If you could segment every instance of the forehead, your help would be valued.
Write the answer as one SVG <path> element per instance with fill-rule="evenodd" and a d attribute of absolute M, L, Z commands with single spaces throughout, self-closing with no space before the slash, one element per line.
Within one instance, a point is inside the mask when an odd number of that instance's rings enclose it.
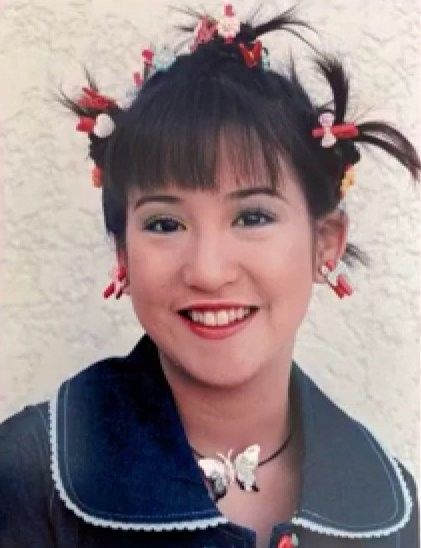
<path fill-rule="evenodd" d="M 128 200 L 132 210 L 149 203 L 160 203 L 177 205 L 190 203 L 196 206 L 214 202 L 221 206 L 233 204 L 252 197 L 261 197 L 265 200 L 271 200 L 278 205 L 284 204 L 294 208 L 301 209 L 305 207 L 304 201 L 301 191 L 294 177 L 289 171 L 285 171 L 277 186 L 272 185 L 268 178 L 256 176 L 254 179 L 249 176 L 241 178 L 229 162 L 220 164 L 217 180 L 212 187 L 187 189 L 173 181 L 143 190 L 138 186 L 130 187 L 128 195 Z"/>

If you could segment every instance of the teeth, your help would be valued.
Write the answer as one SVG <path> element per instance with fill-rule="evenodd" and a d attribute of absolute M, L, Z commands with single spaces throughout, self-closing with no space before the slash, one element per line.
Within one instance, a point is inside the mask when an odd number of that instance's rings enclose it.
<path fill-rule="evenodd" d="M 209 311 L 206 311 L 203 316 L 203 323 L 206 325 L 215 326 L 213 325 L 218 325 L 220 320 L 223 321 L 224 318 L 221 317 L 221 312 L 223 311 L 218 311 L 216 314 Z"/>
<path fill-rule="evenodd" d="M 235 319 L 237 315 L 235 309 L 232 309 L 228 311 L 229 321 L 229 322 L 233 322 Z"/>
<path fill-rule="evenodd" d="M 195 322 L 201 323 L 205 325 L 212 326 L 219 325 L 217 326 L 226 325 L 233 322 L 233 321 L 242 319 L 246 316 L 250 314 L 251 308 L 241 308 L 239 309 L 220 310 L 215 313 L 211 311 L 200 312 L 198 311 L 187 311 L 188 316 Z"/>

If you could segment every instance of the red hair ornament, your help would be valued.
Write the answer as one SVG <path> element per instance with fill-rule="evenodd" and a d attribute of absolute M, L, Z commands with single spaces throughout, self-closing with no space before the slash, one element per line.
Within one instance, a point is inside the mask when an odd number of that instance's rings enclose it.
<path fill-rule="evenodd" d="M 251 50 L 243 43 L 239 43 L 239 48 L 242 54 L 244 60 L 246 64 L 250 69 L 258 65 L 261 61 L 262 49 L 262 45 L 261 41 L 257 40 L 257 41 L 253 43 Z"/>
<path fill-rule="evenodd" d="M 78 105 L 83 108 L 87 108 L 100 111 L 104 111 L 111 107 L 116 106 L 115 100 L 106 96 L 99 94 L 96 90 L 89 88 L 83 87 L 82 89 L 84 94 L 77 102 Z"/>
<path fill-rule="evenodd" d="M 140 72 L 134 72 L 133 75 L 133 79 L 136 87 L 141 88 L 143 84 L 143 80 L 141 76 Z"/>
<path fill-rule="evenodd" d="M 359 132 L 358 128 L 354 123 L 333 125 L 335 116 L 332 112 L 326 111 L 319 116 L 320 127 L 312 129 L 312 135 L 314 138 L 318 138 L 322 137 L 321 144 L 322 148 L 329 148 L 337 142 L 337 139 L 349 139 L 358 136 Z"/>
<path fill-rule="evenodd" d="M 217 24 L 209 19 L 209 17 L 205 17 L 201 18 L 194 31 L 194 42 L 190 47 L 190 51 L 193 52 L 197 49 L 199 45 L 207 43 L 213 40 L 215 33 L 217 30 Z"/>
<path fill-rule="evenodd" d="M 76 130 L 81 132 L 92 133 L 93 130 L 95 125 L 95 119 L 85 116 L 79 118 L 79 121 L 76 127 Z"/>
<path fill-rule="evenodd" d="M 144 49 L 142 52 L 142 57 L 144 61 L 144 64 L 148 66 L 152 66 L 153 62 L 154 53 L 149 47 L 148 49 Z"/>

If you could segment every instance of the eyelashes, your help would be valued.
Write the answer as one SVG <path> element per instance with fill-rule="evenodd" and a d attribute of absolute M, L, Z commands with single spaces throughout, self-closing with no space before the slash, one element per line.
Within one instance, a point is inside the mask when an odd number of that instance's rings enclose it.
<path fill-rule="evenodd" d="M 254 221 L 250 223 L 240 223 L 240 226 L 247 228 L 260 227 L 270 224 L 276 221 L 276 216 L 260 208 L 254 208 L 243 211 L 236 219 L 253 219 Z M 169 233 L 177 231 L 177 227 L 182 225 L 180 222 L 168 216 L 160 216 L 148 220 L 144 223 L 143 230 L 156 233 Z M 264 222 L 260 222 L 263 218 Z M 154 229 L 159 226 L 159 229 Z"/>

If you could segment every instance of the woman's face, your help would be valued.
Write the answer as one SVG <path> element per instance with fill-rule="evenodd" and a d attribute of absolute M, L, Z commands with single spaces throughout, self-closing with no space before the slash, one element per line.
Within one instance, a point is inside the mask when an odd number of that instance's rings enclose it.
<path fill-rule="evenodd" d="M 128 269 L 129 289 L 134 310 L 140 323 L 170 363 L 198 381 L 211 385 L 232 386 L 249 380 L 263 368 L 278 361 L 280 356 L 291 356 L 296 332 L 308 308 L 313 282 L 312 253 L 312 234 L 304 197 L 292 176 L 285 180 L 282 198 L 257 192 L 243 198 L 234 196 L 238 189 L 227 159 L 220 163 L 219 180 L 220 187 L 218 193 L 180 190 L 174 187 L 148 195 L 134 188 L 129 196 L 125 253 L 123 260 Z M 203 338 L 190 330 L 177 311 L 199 302 L 226 301 L 257 306 L 258 310 L 245 327 L 231 336 L 217 340 Z M 149 201 L 140 205 L 139 199 L 157 194 L 171 196 L 167 202 Z M 253 185 L 245 183 L 242 188 L 265 186 L 269 189 L 269 184 Z M 262 213 L 252 211 L 260 207 Z"/>

